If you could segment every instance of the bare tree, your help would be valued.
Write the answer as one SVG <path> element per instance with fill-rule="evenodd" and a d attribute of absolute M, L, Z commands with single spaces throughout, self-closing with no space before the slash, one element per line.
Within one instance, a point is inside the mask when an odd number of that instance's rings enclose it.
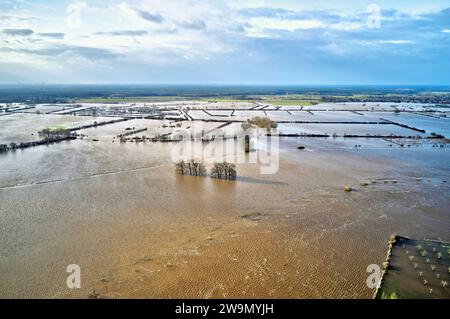
<path fill-rule="evenodd" d="M 228 180 L 235 180 L 237 175 L 236 173 L 236 169 L 235 165 L 224 161 L 225 162 L 219 163 L 214 163 L 214 165 L 211 171 L 211 177 L 214 178 Z"/>
<path fill-rule="evenodd" d="M 205 176 L 206 174 L 206 169 L 203 163 L 202 162 L 198 162 L 194 160 L 191 160 L 187 162 L 186 162 L 182 160 L 174 164 L 177 172 L 178 173 L 182 175 L 199 176 Z"/>

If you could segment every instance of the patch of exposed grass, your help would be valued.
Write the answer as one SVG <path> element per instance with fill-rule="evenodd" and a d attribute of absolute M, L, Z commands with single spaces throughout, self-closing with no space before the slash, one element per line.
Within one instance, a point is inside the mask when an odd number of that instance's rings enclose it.
<path fill-rule="evenodd" d="M 46 130 L 51 131 L 57 131 L 66 130 L 67 128 L 65 126 L 61 125 L 52 125 L 54 126 L 50 126 L 46 127 Z"/>
<path fill-rule="evenodd" d="M 295 100 L 284 99 L 276 100 L 272 100 L 268 99 L 270 100 L 265 100 L 265 102 L 275 105 L 286 106 L 308 106 L 315 105 L 319 102 L 317 102 L 310 100 Z"/>
<path fill-rule="evenodd" d="M 80 103 L 144 103 L 165 102 L 189 100 L 195 100 L 213 103 L 221 102 L 236 103 L 266 103 L 283 106 L 309 106 L 314 105 L 320 102 L 320 97 L 318 97 L 307 95 L 282 95 L 264 96 L 250 95 L 248 96 L 225 96 L 203 97 L 198 98 L 196 97 L 174 96 L 151 96 L 129 97 L 98 97 L 79 99 L 73 102 Z"/>
<path fill-rule="evenodd" d="M 386 291 L 383 291 L 381 295 L 381 299 L 399 299 L 399 298 L 398 294 L 394 291 L 390 292 Z"/>
<path fill-rule="evenodd" d="M 191 97 L 173 96 L 143 96 L 141 97 L 113 97 L 91 98 L 81 99 L 74 101 L 77 103 L 134 103 L 148 103 L 167 102 L 178 101 L 195 100 Z"/>
<path fill-rule="evenodd" d="M 228 102 L 245 103 L 253 103 L 257 101 L 253 99 L 247 99 L 229 98 L 203 98 L 200 100 L 212 103 L 221 102 Z"/>

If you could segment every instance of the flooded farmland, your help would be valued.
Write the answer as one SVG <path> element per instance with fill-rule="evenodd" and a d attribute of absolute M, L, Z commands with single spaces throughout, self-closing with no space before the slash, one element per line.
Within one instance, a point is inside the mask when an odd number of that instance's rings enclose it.
<path fill-rule="evenodd" d="M 129 108 L 119 116 L 110 112 L 108 105 L 38 105 L 33 109 L 0 115 L 0 145 L 37 140 L 39 131 L 49 126 L 63 126 L 68 129 L 90 126 L 76 131 L 77 139 L 0 153 L 0 297 L 87 298 L 93 295 L 108 298 L 371 298 L 374 291 L 366 286 L 367 265 L 383 263 L 388 235 L 395 233 L 414 238 L 432 238 L 448 241 L 450 225 L 450 184 L 449 111 L 427 105 L 357 104 L 345 105 L 326 103 L 299 110 L 284 106 L 261 106 L 251 109 L 249 103 L 199 104 L 176 102 L 162 105 L 124 105 Z M 274 174 L 262 175 L 258 164 L 237 163 L 238 180 L 232 181 L 176 175 L 171 151 L 177 142 L 169 138 L 182 130 L 194 137 L 194 123 L 203 123 L 201 136 L 239 135 L 242 123 L 252 116 L 266 116 L 278 122 L 279 144 L 279 170 Z M 80 264 L 82 275 L 81 289 L 71 290 L 66 287 L 66 267 L 70 264 Z M 127 120 L 98 127 L 93 124 L 123 117 Z M 140 130 L 121 141 L 118 136 Z M 242 139 L 236 138 L 237 147 L 242 148 Z M 351 187 L 353 192 L 344 192 L 344 187 Z M 194 142 L 207 145 L 207 139 Z"/>

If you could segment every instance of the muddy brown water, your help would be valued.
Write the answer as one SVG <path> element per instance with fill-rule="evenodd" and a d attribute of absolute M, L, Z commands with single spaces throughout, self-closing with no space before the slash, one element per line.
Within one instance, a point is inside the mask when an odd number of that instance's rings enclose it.
<path fill-rule="evenodd" d="M 280 168 L 276 175 L 261 175 L 256 164 L 238 164 L 238 181 L 232 182 L 176 175 L 170 159 L 171 145 L 155 143 L 122 145 L 108 141 L 76 141 L 0 155 L 0 297 L 85 298 L 93 291 L 106 298 L 174 298 L 183 297 L 206 298 L 283 298 L 371 298 L 373 291 L 366 286 L 368 264 L 381 264 L 385 257 L 387 237 L 392 233 L 421 237 L 448 239 L 450 195 L 449 190 L 449 150 L 418 149 L 414 150 L 363 149 L 355 150 L 334 141 L 317 142 L 313 139 L 289 139 L 281 143 Z M 70 290 L 66 286 L 66 267 L 70 264 L 80 264 L 82 276 L 81 289 Z M 348 184 L 355 190 L 349 194 L 342 190 Z M 308 146 L 303 152 L 296 149 L 299 144 Z M 369 186 L 359 186 L 364 181 L 369 181 Z"/>

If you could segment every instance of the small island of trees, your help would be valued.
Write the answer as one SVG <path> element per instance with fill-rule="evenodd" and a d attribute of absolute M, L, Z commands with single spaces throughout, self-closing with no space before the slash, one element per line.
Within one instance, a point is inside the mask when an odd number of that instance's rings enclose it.
<path fill-rule="evenodd" d="M 175 165 L 177 173 L 182 174 L 180 175 L 201 176 L 205 176 L 206 174 L 206 169 L 203 163 L 195 161 L 196 160 L 185 161 L 181 161 L 176 163 Z"/>
<path fill-rule="evenodd" d="M 203 163 L 194 160 L 186 161 L 181 160 L 175 164 L 176 172 L 181 175 L 198 176 L 206 176 L 207 172 L 205 167 Z M 236 180 L 237 175 L 236 170 L 235 164 L 229 163 L 225 161 L 221 163 L 214 163 L 210 175 L 211 178 L 227 180 Z"/>

